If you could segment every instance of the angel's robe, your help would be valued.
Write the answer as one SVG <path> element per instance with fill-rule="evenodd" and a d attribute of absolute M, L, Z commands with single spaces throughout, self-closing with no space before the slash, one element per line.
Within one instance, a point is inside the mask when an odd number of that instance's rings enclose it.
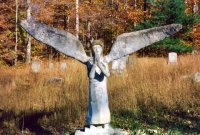
<path fill-rule="evenodd" d="M 110 117 L 110 112 L 108 102 L 107 85 L 107 78 L 101 70 L 98 67 L 95 69 L 94 78 L 90 78 L 89 76 L 89 102 L 87 114 L 86 119 L 87 117 L 87 124 L 91 124 L 89 125 L 96 124 L 106 124 L 110 123 L 111 118 Z M 88 73 L 89 75 L 93 66 L 91 62 L 87 62 L 86 65 L 87 65 Z"/>

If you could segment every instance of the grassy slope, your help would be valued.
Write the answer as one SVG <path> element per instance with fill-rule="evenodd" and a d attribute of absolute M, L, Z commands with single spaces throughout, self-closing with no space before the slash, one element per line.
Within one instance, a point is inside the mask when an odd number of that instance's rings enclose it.
<path fill-rule="evenodd" d="M 200 56 L 193 57 L 189 56 L 180 56 L 178 60 L 178 65 L 167 65 L 167 58 L 138 58 L 134 68 L 127 67 L 128 73 L 128 77 L 124 76 L 113 76 L 109 77 L 108 82 L 109 104 L 112 116 L 112 125 L 115 127 L 119 127 L 127 130 L 131 133 L 141 134 L 144 133 L 151 134 L 155 133 L 159 134 L 163 133 L 170 134 L 181 134 L 185 133 L 190 134 L 196 134 L 200 133 L 200 84 L 195 82 L 193 79 L 193 75 L 200 70 Z M 66 62 L 68 66 L 68 69 L 64 71 L 59 71 L 59 63 L 55 62 L 54 70 L 48 69 L 48 63 L 43 62 L 41 65 L 41 72 L 37 74 L 32 73 L 30 66 L 31 65 L 21 66 L 17 68 L 0 68 L 0 109 L 3 110 L 0 114 L 1 118 L 1 122 L 0 126 L 3 128 L 13 127 L 9 124 L 14 124 L 16 128 L 25 130 L 26 127 L 33 132 L 37 132 L 41 126 L 46 127 L 52 126 L 65 125 L 64 128 L 70 130 L 77 126 L 82 127 L 85 123 L 85 117 L 87 109 L 88 97 L 88 81 L 86 67 L 75 60 L 69 59 Z M 51 77 L 60 77 L 65 79 L 65 83 L 47 83 Z M 33 124 L 37 125 L 35 129 L 31 129 L 30 127 L 34 127 Z M 185 75 L 191 75 L 190 77 L 184 78 Z"/>

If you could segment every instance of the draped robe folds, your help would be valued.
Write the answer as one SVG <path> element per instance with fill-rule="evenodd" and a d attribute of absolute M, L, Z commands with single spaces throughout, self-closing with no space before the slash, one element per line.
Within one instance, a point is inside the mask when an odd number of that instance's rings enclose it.
<path fill-rule="evenodd" d="M 111 118 L 110 117 L 110 112 L 108 102 L 107 85 L 107 78 L 101 70 L 97 67 L 96 66 L 94 74 L 94 78 L 90 78 L 89 76 L 89 104 L 87 114 L 87 123 L 91 125 L 92 124 L 105 124 L 110 123 Z M 87 62 L 88 74 L 90 74 L 91 70 L 93 66 L 91 62 Z"/>

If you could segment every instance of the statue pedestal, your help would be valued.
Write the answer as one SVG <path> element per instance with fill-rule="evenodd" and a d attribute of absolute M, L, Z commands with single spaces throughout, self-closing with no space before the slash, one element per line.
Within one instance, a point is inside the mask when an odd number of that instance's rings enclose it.
<path fill-rule="evenodd" d="M 96 127 L 92 125 L 88 126 L 90 127 L 86 127 L 82 130 L 76 130 L 75 135 L 128 135 L 128 132 L 124 131 L 121 129 L 113 129 L 112 127 L 106 128 L 101 127 L 103 126 L 98 126 Z"/>

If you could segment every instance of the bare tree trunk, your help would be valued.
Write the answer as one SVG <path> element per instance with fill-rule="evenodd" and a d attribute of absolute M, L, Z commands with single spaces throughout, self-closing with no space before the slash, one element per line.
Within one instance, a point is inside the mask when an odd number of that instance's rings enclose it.
<path fill-rule="evenodd" d="M 26 62 L 29 63 L 31 62 L 31 37 L 27 32 L 27 42 L 28 40 L 27 45 L 26 58 Z M 27 10 L 27 19 L 28 21 L 31 17 L 31 5 L 30 7 L 31 0 L 27 0 L 28 9 Z"/>
<path fill-rule="evenodd" d="M 194 0 L 193 7 L 193 15 L 198 13 L 198 7 L 197 0 Z M 193 45 L 196 51 L 197 50 L 198 46 L 196 43 L 196 41 L 199 39 L 194 37 L 193 40 Z M 193 27 L 193 32 L 195 36 L 197 32 L 196 30 L 198 29 L 194 26 Z"/>
<path fill-rule="evenodd" d="M 18 27 L 17 25 L 18 21 L 18 0 L 16 0 L 16 25 L 15 29 L 16 37 L 15 52 L 15 58 L 14 63 L 15 67 L 17 64 L 17 60 L 18 54 L 17 53 L 18 39 L 18 33 L 17 35 Z"/>
<path fill-rule="evenodd" d="M 134 0 L 134 10 L 137 10 L 137 0 Z M 136 27 L 137 23 L 135 21 L 134 23 L 134 27 Z"/>
<path fill-rule="evenodd" d="M 124 22 L 124 32 L 128 31 L 127 30 L 127 17 L 125 15 Z M 127 0 L 124 0 L 124 9 L 126 13 L 127 11 Z"/>
<path fill-rule="evenodd" d="M 119 1 L 118 0 L 116 1 L 117 5 L 117 9 L 116 13 L 117 11 L 116 19 L 116 23 L 117 21 L 116 26 L 116 36 L 118 36 L 118 31 L 119 33 L 118 29 L 118 25 L 119 21 L 118 19 L 119 7 Z"/>
<path fill-rule="evenodd" d="M 91 34 L 91 22 L 90 18 L 88 18 L 87 31 L 88 36 L 87 34 L 88 38 L 90 38 Z"/>
<path fill-rule="evenodd" d="M 76 37 L 79 38 L 79 34 L 78 36 L 79 32 L 79 16 L 78 12 L 79 4 L 79 0 L 76 0 Z"/>
<path fill-rule="evenodd" d="M 197 13 L 198 11 L 198 7 L 197 0 L 194 0 L 193 11 L 193 13 Z"/>

